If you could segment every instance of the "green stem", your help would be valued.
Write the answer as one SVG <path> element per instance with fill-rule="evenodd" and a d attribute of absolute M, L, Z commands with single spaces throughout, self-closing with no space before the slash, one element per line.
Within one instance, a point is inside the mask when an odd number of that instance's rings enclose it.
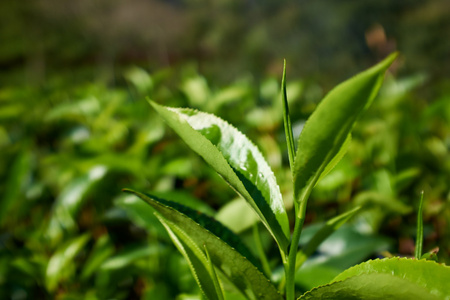
<path fill-rule="evenodd" d="M 295 279 L 296 265 L 296 261 L 298 246 L 304 222 L 305 218 L 306 208 L 307 201 L 301 201 L 298 210 L 296 213 L 296 221 L 294 226 L 294 230 L 290 246 L 288 257 L 288 262 L 285 266 L 286 278 L 286 300 L 295 300 Z"/>
<path fill-rule="evenodd" d="M 423 200 L 424 192 L 422 191 L 418 210 L 417 219 L 417 230 L 416 237 L 415 254 L 415 258 L 419 260 L 422 256 L 423 242 Z"/>

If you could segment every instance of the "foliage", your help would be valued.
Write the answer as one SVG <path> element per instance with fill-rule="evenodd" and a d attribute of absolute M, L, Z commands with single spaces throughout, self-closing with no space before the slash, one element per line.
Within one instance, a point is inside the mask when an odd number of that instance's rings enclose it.
<path fill-rule="evenodd" d="M 240 294 L 225 271 L 210 268 L 219 258 L 211 247 L 190 250 L 192 243 L 181 241 L 183 227 L 168 221 L 161 226 L 153 208 L 131 195 L 124 195 L 120 189 L 125 186 L 135 190 L 152 191 L 152 196 L 177 202 L 219 220 L 240 238 L 241 249 L 234 245 L 234 255 L 247 257 L 255 278 L 263 274 L 279 286 L 283 284 L 283 263 L 272 237 L 258 220 L 265 215 L 268 225 L 278 219 L 269 216 L 264 195 L 253 206 L 263 205 L 258 215 L 208 167 L 168 130 L 143 99 L 148 95 L 164 105 L 191 107 L 219 116 L 243 131 L 254 143 L 271 166 L 284 201 L 286 214 L 292 221 L 294 204 L 289 160 L 282 131 L 283 109 L 276 78 L 269 78 L 259 81 L 247 76 L 238 77 L 230 86 L 220 87 L 202 77 L 189 65 L 151 72 L 135 67 L 117 71 L 117 78 L 98 76 L 92 70 L 80 68 L 51 75 L 34 85 L 14 83 L 23 73 L 11 73 L 5 80 L 11 84 L 0 87 L 0 193 L 0 298 L 126 299 L 131 298 L 153 299 L 198 298 L 200 293 L 190 269 L 193 264 L 186 261 L 172 244 L 172 239 L 178 240 L 186 255 L 197 255 L 207 271 L 225 287 L 224 297 Z M 304 229 L 299 244 L 309 258 L 305 260 L 299 251 L 297 258 L 303 264 L 295 273 L 296 290 L 301 293 L 332 281 L 342 271 L 386 250 L 404 255 L 412 255 L 403 245 L 405 238 L 415 237 L 417 195 L 424 189 L 424 253 L 439 245 L 438 262 L 448 262 L 449 253 L 448 226 L 449 212 L 448 200 L 449 164 L 448 138 L 450 131 L 449 89 L 445 82 L 429 82 L 425 87 L 435 93 L 423 95 L 424 76 L 411 76 L 398 79 L 389 74 L 379 96 L 357 122 L 346 155 L 315 185 L 309 200 Z M 298 135 L 306 119 L 317 106 L 323 91 L 318 83 L 307 78 L 286 82 L 293 135 Z M 343 225 L 339 223 L 356 205 L 363 207 Z M 281 229 L 276 232 L 281 244 L 285 230 Z M 243 179 L 232 169 L 233 178 Z"/>
<path fill-rule="evenodd" d="M 296 155 L 293 141 L 286 89 L 286 72 L 283 73 L 282 90 L 284 110 L 284 121 L 290 164 L 293 176 L 294 218 L 294 227 L 292 236 L 286 233 L 289 229 L 284 203 L 272 172 L 258 150 L 243 134 L 216 116 L 188 109 L 168 108 L 149 102 L 172 129 L 248 202 L 277 243 L 284 272 L 279 291 L 288 300 L 295 299 L 295 277 L 298 266 L 296 257 L 309 256 L 328 235 L 348 219 L 344 216 L 328 222 L 311 240 L 307 248 L 299 253 L 298 246 L 305 219 L 307 203 L 313 188 L 325 173 L 330 171 L 343 156 L 348 147 L 350 133 L 358 117 L 370 104 L 380 89 L 386 71 L 398 55 L 392 54 L 381 63 L 343 83 L 331 91 L 322 101 L 307 121 L 300 135 Z M 250 274 L 248 270 L 257 271 L 255 266 L 250 267 L 245 265 L 246 258 L 244 253 L 237 254 L 233 248 L 227 247 L 225 243 L 230 237 L 230 233 L 213 220 L 205 222 L 200 214 L 196 214 L 182 206 L 177 206 L 165 200 L 131 191 L 155 208 L 157 218 L 165 227 L 178 249 L 189 262 L 193 274 L 207 299 L 224 299 L 224 282 L 231 282 L 234 288 L 248 299 L 277 299 L 281 297 L 270 282 L 256 278 L 258 273 Z M 446 285 L 433 282 L 433 272 L 417 271 L 425 263 L 418 260 L 421 256 L 423 227 L 422 222 L 423 196 L 420 202 L 417 244 L 418 253 L 411 266 L 403 267 L 403 261 L 390 259 L 391 266 L 386 263 L 386 268 L 368 267 L 368 271 L 345 276 L 347 270 L 337 277 L 336 282 L 306 293 L 306 297 L 322 298 L 327 294 L 333 298 L 370 297 L 374 298 L 385 297 L 406 298 L 416 295 L 424 299 L 435 295 L 445 298 L 448 293 Z M 446 277 L 450 277 L 450 268 L 436 265 L 436 273 Z M 411 283 L 422 282 L 427 291 L 409 289 Z M 406 288 L 398 290 L 396 275 L 406 281 Z M 224 274 L 225 279 L 219 281 L 216 270 Z M 394 276 L 392 280 L 379 273 Z M 231 235 L 234 244 L 238 237 Z M 349 276 L 351 284 L 344 282 Z M 266 268 L 266 273 L 270 274 L 271 270 Z M 249 285 L 240 287 L 244 282 Z M 354 268 L 364 268 L 360 265 Z"/>

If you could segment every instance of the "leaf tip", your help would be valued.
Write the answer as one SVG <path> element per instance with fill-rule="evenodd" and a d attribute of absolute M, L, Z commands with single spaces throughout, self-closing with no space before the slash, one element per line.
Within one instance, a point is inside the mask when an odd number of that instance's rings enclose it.
<path fill-rule="evenodd" d="M 156 106 L 159 106 L 157 103 L 148 97 L 146 97 L 147 102 L 154 108 L 156 108 Z"/>

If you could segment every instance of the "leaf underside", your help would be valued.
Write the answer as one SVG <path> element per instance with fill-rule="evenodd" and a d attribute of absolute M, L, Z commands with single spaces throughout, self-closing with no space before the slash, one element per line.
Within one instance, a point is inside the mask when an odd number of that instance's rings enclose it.
<path fill-rule="evenodd" d="M 205 220 L 199 221 L 197 220 L 207 216 L 200 217 L 193 215 L 194 219 L 187 215 L 194 212 L 187 208 L 182 209 L 179 204 L 175 204 L 168 201 L 129 190 L 124 190 L 138 196 L 154 208 L 160 216 L 169 221 L 172 229 L 176 226 L 177 238 L 183 241 L 184 246 L 194 244 L 197 248 L 202 249 L 207 248 L 210 260 L 215 267 L 226 277 L 228 282 L 232 283 L 242 294 L 247 295 L 250 299 L 254 298 L 259 299 L 282 299 L 280 295 L 276 289 L 257 267 L 251 263 L 248 259 L 235 250 L 235 247 L 239 247 L 241 252 L 244 245 L 240 245 L 235 241 L 231 241 L 230 236 L 217 236 L 207 229 L 218 232 L 225 232 L 223 228 L 215 228 L 221 224 L 210 218 L 208 222 L 201 224 Z M 173 204 L 176 209 L 169 206 Z M 229 229 L 227 235 L 232 233 Z M 231 247 L 229 243 L 235 243 Z M 189 239 L 183 240 L 186 236 Z M 220 238 L 225 238 L 226 242 Z M 178 211 L 180 208 L 182 212 Z"/>
<path fill-rule="evenodd" d="M 209 262 L 207 257 L 185 232 L 173 223 L 168 221 L 157 213 L 156 214 L 159 220 L 167 230 L 174 244 L 188 262 L 190 268 L 199 286 L 206 297 L 211 300 L 217 300 L 224 299 L 220 288 L 217 288 L 215 273 L 211 271 Z"/>

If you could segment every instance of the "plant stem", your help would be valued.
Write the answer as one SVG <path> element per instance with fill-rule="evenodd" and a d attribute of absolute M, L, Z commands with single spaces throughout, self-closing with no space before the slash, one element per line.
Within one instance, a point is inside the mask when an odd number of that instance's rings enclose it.
<path fill-rule="evenodd" d="M 288 258 L 288 262 L 285 267 L 286 277 L 286 300 L 295 300 L 295 279 L 296 265 L 296 261 L 298 246 L 305 218 L 306 208 L 307 201 L 301 201 L 298 210 L 296 213 L 296 219 L 294 227 L 294 230 L 289 250 Z"/>
<path fill-rule="evenodd" d="M 422 256 L 423 240 L 423 200 L 424 192 L 422 191 L 418 210 L 417 219 L 417 230 L 416 237 L 415 254 L 415 258 L 419 260 Z"/>

